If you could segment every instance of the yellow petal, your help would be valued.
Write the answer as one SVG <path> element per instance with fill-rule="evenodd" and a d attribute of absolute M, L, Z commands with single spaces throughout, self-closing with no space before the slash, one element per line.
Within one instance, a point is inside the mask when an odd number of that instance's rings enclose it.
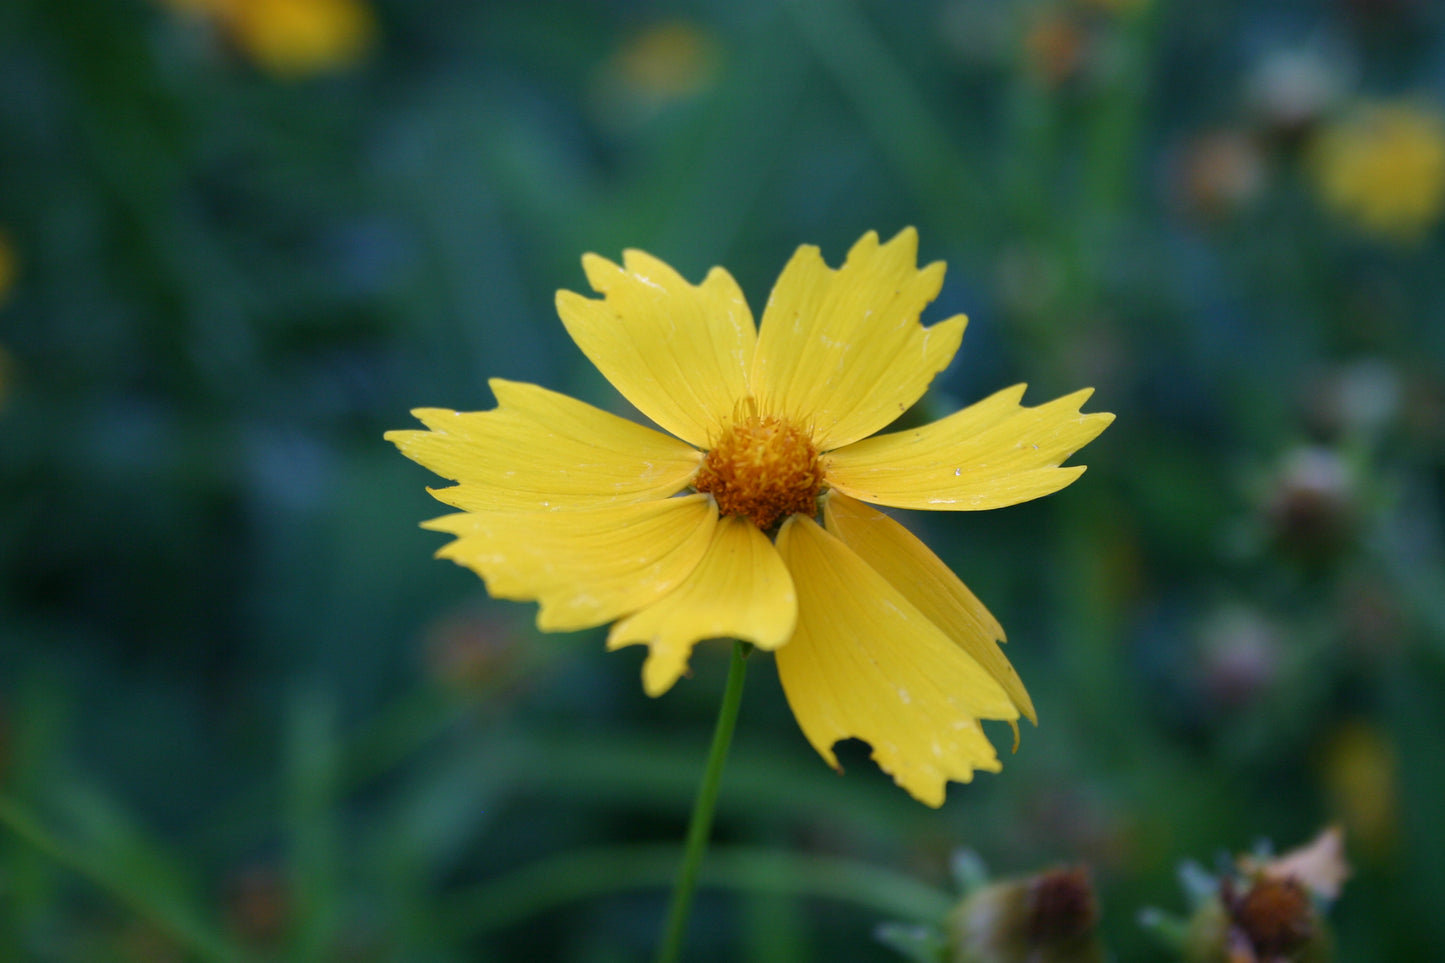
<path fill-rule="evenodd" d="M 762 411 L 811 428 L 815 445 L 825 451 L 870 435 L 892 422 L 921 396 L 936 373 L 946 367 L 958 348 L 966 321 L 961 315 L 926 329 L 917 322 L 923 307 L 939 294 L 945 267 L 940 261 L 920 270 L 916 267 L 917 235 L 910 227 L 882 246 L 872 231 L 855 244 L 839 271 L 828 269 L 816 247 L 800 247 L 778 279 L 763 315 L 751 381 Z"/>
<path fill-rule="evenodd" d="M 442 476 L 460 482 L 454 487 L 431 491 L 442 502 L 467 511 L 515 511 L 586 508 L 665 497 L 686 488 L 701 462 L 702 453 L 677 440 L 564 395 L 533 385 L 494 379 L 489 382 L 499 402 L 496 410 L 463 413 L 442 409 L 417 409 L 412 413 L 431 430 L 390 431 L 384 436 L 409 457 Z"/>
<path fill-rule="evenodd" d="M 1047 495 L 1068 485 L 1084 471 L 1084 466 L 1059 468 L 1060 463 L 1103 431 L 1115 419 L 1111 413 L 1080 414 L 1079 408 L 1094 389 L 1084 389 L 1031 409 L 1018 405 L 1026 386 L 1016 385 L 946 418 L 917 429 L 868 438 L 822 457 L 826 484 L 855 498 L 892 507 L 949 510 L 976 510 L 1003 507 Z"/>
<path fill-rule="evenodd" d="M 454 534 L 458 538 L 438 551 L 437 557 L 448 558 L 479 573 L 494 597 L 540 602 L 537 626 L 546 631 L 568 631 L 601 624 L 648 606 L 678 585 L 691 573 L 706 552 L 717 518 L 716 508 L 708 496 L 696 495 L 577 511 L 485 512 L 452 514 L 423 523 L 422 527 Z"/>
<path fill-rule="evenodd" d="M 982 718 L 1015 720 L 1019 713 L 998 683 L 897 590 L 846 545 L 805 516 L 795 515 L 785 522 L 778 536 L 778 550 L 791 571 L 798 597 L 799 619 L 793 638 L 777 652 L 778 671 L 789 703 L 810 744 L 835 768 L 839 765 L 831 747 L 840 740 L 854 736 L 871 744 L 873 759 L 914 797 L 932 807 L 942 805 L 947 780 L 969 782 L 975 769 L 995 771 L 1002 767 L 978 720 Z"/>
<path fill-rule="evenodd" d="M 893 518 L 835 491 L 824 500 L 824 517 L 827 530 L 836 535 L 977 662 L 1001 685 L 1015 706 L 1030 721 L 1037 723 L 1034 707 L 1024 685 L 997 643 L 1006 640 L 1002 626 L 958 577 L 929 548 Z"/>
<path fill-rule="evenodd" d="M 737 516 L 720 519 L 706 555 L 681 586 L 646 608 L 616 624 L 609 635 L 608 649 L 644 643 L 651 648 L 642 673 L 647 694 L 657 696 L 667 691 L 685 671 L 694 643 L 709 638 L 737 638 L 768 650 L 776 649 L 791 637 L 796 623 L 797 603 L 790 574 L 768 539 L 754 524 Z"/>
<path fill-rule="evenodd" d="M 593 300 L 569 291 L 558 291 L 556 308 L 570 335 L 603 375 L 643 413 L 666 430 L 699 447 L 707 448 L 731 417 L 738 401 L 747 395 L 747 375 L 757 338 L 753 318 L 735 281 L 723 268 L 713 268 L 701 285 L 692 286 L 666 264 L 640 251 L 628 250 L 622 267 L 595 255 L 584 256 L 583 265 L 592 287 L 605 297 Z"/>

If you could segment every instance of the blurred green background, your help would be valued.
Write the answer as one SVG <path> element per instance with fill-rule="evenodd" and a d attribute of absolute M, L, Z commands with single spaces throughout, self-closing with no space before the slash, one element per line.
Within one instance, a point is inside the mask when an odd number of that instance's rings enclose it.
<path fill-rule="evenodd" d="M 640 960 L 653 944 L 725 672 L 725 646 L 699 646 L 692 677 L 655 702 L 640 692 L 640 650 L 604 654 L 601 631 L 545 637 L 531 628 L 534 606 L 489 601 L 474 575 L 429 556 L 444 540 L 416 523 L 446 511 L 423 491 L 436 480 L 380 439 L 415 407 L 490 408 L 487 376 L 534 381 L 619 411 L 622 403 L 568 340 L 551 304 L 558 287 L 585 290 L 580 254 L 645 248 L 693 278 L 725 264 L 757 310 L 794 247 L 816 243 L 835 266 L 862 232 L 920 228 L 922 261 L 947 260 L 947 285 L 924 321 L 971 315 L 961 355 L 911 418 L 933 417 L 1023 379 L 1035 403 L 1089 384 L 1119 421 L 1076 459 L 1091 469 L 1062 494 L 1002 512 L 904 517 L 1000 617 L 1040 714 L 1000 773 L 954 787 L 937 813 L 910 800 L 851 743 L 837 776 L 800 737 L 767 657 L 755 658 L 689 949 L 691 960 L 892 960 L 872 934 L 880 920 L 929 920 L 947 903 L 949 854 L 970 846 L 999 874 L 1086 863 L 1100 891 L 1103 933 L 1119 961 L 1173 959 L 1136 921 L 1143 906 L 1183 909 L 1175 867 L 1270 840 L 1287 849 L 1340 822 L 1355 871 L 1334 914 L 1342 959 L 1364 963 L 1445 956 L 1445 495 L 1445 8 L 1425 0 L 836 0 L 486 3 L 446 0 L 6 0 L 0 22 L 0 960 Z"/>

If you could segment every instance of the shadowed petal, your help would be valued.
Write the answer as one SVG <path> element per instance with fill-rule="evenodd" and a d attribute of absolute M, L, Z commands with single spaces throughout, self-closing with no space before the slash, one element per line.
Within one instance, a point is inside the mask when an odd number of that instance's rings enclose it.
<path fill-rule="evenodd" d="M 576 509 L 665 497 L 686 488 L 701 461 L 702 453 L 674 438 L 536 385 L 493 379 L 489 382 L 498 400 L 498 409 L 481 412 L 458 412 L 442 409 L 417 409 L 412 413 L 431 430 L 399 430 L 385 434 L 405 455 L 442 476 L 460 482 L 455 487 L 430 490 L 442 502 L 467 511 Z"/>
<path fill-rule="evenodd" d="M 665 693 L 685 671 L 694 643 L 709 638 L 739 639 L 771 651 L 789 640 L 796 624 L 797 602 L 789 572 L 767 537 L 753 523 L 738 517 L 724 517 L 719 521 L 706 554 L 688 578 L 678 588 L 646 608 L 616 624 L 609 635 L 608 649 L 646 643 L 651 648 L 643 670 L 644 687 L 651 697 Z"/>
<path fill-rule="evenodd" d="M 1100 434 L 1115 418 L 1109 413 L 1083 414 L 1078 410 L 1094 389 L 1084 389 L 1031 409 L 1018 404 L 1026 386 L 1017 384 L 937 422 L 916 429 L 872 437 L 824 455 L 822 461 L 827 485 L 861 500 L 893 507 L 944 510 L 976 510 L 1002 507 L 1044 496 L 1067 486 L 1084 471 L 1084 466 L 1058 467 L 1063 460 Z"/>
<path fill-rule="evenodd" d="M 789 704 L 810 743 L 835 768 L 838 764 L 832 745 L 852 736 L 869 742 L 873 759 L 916 799 L 935 808 L 943 803 L 946 781 L 970 781 L 975 769 L 996 771 L 1001 767 L 992 745 L 981 731 L 980 718 L 1015 720 L 1019 714 L 1006 692 L 991 675 L 851 549 L 805 516 L 794 515 L 781 528 L 777 546 L 792 575 L 798 596 L 799 620 L 793 638 L 777 652 L 778 670 Z"/>
<path fill-rule="evenodd" d="M 966 320 L 961 315 L 926 329 L 917 321 L 922 310 L 940 291 L 944 270 L 942 262 L 916 268 L 917 233 L 909 227 L 880 247 L 876 233 L 868 233 L 854 245 L 840 270 L 828 269 L 816 247 L 801 246 L 779 277 L 764 311 L 751 379 L 761 410 L 812 430 L 814 443 L 824 451 L 870 435 L 892 422 L 921 396 L 936 373 L 945 368 L 959 347 Z"/>
<path fill-rule="evenodd" d="M 690 496 L 576 511 L 508 512 L 473 512 L 448 515 L 423 523 L 424 528 L 452 533 L 458 538 L 438 551 L 437 557 L 448 558 L 479 573 L 494 597 L 540 602 L 537 626 L 546 631 L 567 631 L 597 625 L 644 608 L 675 588 L 692 572 L 707 550 L 717 518 L 716 507 L 706 495 Z"/>
<path fill-rule="evenodd" d="M 557 292 L 557 310 L 571 337 L 608 380 L 645 415 L 672 434 L 704 449 L 715 440 L 742 398 L 748 394 L 747 375 L 757 338 L 753 318 L 735 281 L 723 268 L 713 268 L 701 285 L 692 286 L 666 264 L 642 252 L 628 250 L 622 267 L 595 255 L 584 256 L 583 264 L 591 286 L 605 297 L 593 300 L 567 290 Z"/>
<path fill-rule="evenodd" d="M 824 517 L 827 530 L 836 535 L 977 662 L 1001 685 L 1016 707 L 1031 722 L 1037 723 L 1034 707 L 1024 685 L 997 643 L 1006 641 L 1003 628 L 961 580 L 919 539 L 891 517 L 835 491 L 825 499 Z"/>

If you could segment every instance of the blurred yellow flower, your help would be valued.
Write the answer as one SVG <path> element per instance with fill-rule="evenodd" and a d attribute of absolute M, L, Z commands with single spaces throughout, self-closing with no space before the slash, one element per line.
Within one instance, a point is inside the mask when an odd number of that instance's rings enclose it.
<path fill-rule="evenodd" d="M 719 42 L 701 27 L 685 21 L 676 20 L 656 23 L 625 42 L 600 68 L 592 94 L 593 105 L 607 123 L 621 126 L 646 120 L 670 104 L 698 95 L 714 82 L 721 58 Z"/>
<path fill-rule="evenodd" d="M 371 46 L 376 32 L 374 13 L 364 0 L 165 0 L 179 10 L 203 14 L 213 19 L 240 51 L 262 69 L 280 78 L 295 78 L 345 67 L 359 61 Z"/>
<path fill-rule="evenodd" d="M 14 284 L 17 272 L 16 259 L 9 237 L 4 231 L 0 231 L 0 308 L 4 305 Z M 0 344 L 0 410 L 4 407 L 9 386 L 10 374 L 10 356 L 4 347 Z"/>
<path fill-rule="evenodd" d="M 717 61 L 716 45 L 706 33 L 689 23 L 674 21 L 653 25 L 630 41 L 617 55 L 617 65 L 621 78 L 632 87 L 661 99 L 679 98 L 698 93 L 710 80 Z"/>
<path fill-rule="evenodd" d="M 423 524 L 457 537 L 437 553 L 479 572 L 495 597 L 540 601 L 539 628 L 563 632 L 613 622 L 607 646 L 648 645 L 642 680 L 649 695 L 661 695 L 684 673 L 695 642 L 733 637 L 774 652 L 786 697 L 808 741 L 835 768 L 834 743 L 854 736 L 870 743 L 876 762 L 919 801 L 941 806 L 947 782 L 1002 768 L 979 720 L 1035 719 L 1027 691 L 998 647 L 1004 631 L 962 582 L 912 534 L 865 502 L 900 508 L 975 510 L 1013 505 L 1062 489 L 1085 470 L 1059 464 L 1110 424 L 1113 415 L 1079 413 L 1091 388 L 1029 409 L 1020 384 L 924 427 L 875 436 L 917 400 L 959 347 L 966 320 L 961 315 L 924 329 L 917 318 L 942 287 L 943 264 L 916 267 L 917 237 L 909 228 L 884 245 L 870 232 L 853 247 L 841 269 L 829 269 L 816 247 L 799 247 L 773 289 L 759 326 L 729 272 L 716 267 L 696 286 L 645 252 L 626 251 L 621 266 L 591 254 L 582 263 L 598 300 L 561 290 L 556 305 L 570 336 L 610 382 L 670 436 L 537 386 L 493 379 L 498 408 L 475 414 L 424 408 L 413 412 L 429 429 L 388 432 L 403 454 L 459 484 L 432 493 L 460 511 Z"/>
<path fill-rule="evenodd" d="M 1367 232 L 1396 240 L 1413 241 L 1437 223 L 1445 209 L 1445 119 L 1438 111 L 1401 102 L 1362 105 L 1345 118 L 1322 130 L 1313 147 L 1314 170 L 1322 197 L 1329 206 Z"/>
<path fill-rule="evenodd" d="M 1400 792 L 1397 754 L 1386 733 L 1367 721 L 1356 719 L 1341 724 L 1331 736 L 1325 750 L 1323 775 L 1327 791 L 1333 805 L 1343 818 L 1359 848 L 1368 854 L 1378 857 L 1388 853 L 1395 843 L 1398 829 Z"/>
<path fill-rule="evenodd" d="M 7 233 L 0 230 L 0 305 L 3 305 L 8 298 L 17 276 L 17 261 L 13 246 Z"/>

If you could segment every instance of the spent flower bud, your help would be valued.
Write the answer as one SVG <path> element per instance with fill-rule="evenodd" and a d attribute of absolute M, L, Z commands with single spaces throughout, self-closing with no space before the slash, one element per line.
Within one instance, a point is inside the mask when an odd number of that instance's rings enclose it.
<path fill-rule="evenodd" d="M 1090 875 L 1085 867 L 1063 867 L 1020 879 L 1005 880 L 979 889 L 957 906 L 948 922 L 952 963 L 1097 963 L 1105 958 L 1097 935 L 1098 909 Z"/>

